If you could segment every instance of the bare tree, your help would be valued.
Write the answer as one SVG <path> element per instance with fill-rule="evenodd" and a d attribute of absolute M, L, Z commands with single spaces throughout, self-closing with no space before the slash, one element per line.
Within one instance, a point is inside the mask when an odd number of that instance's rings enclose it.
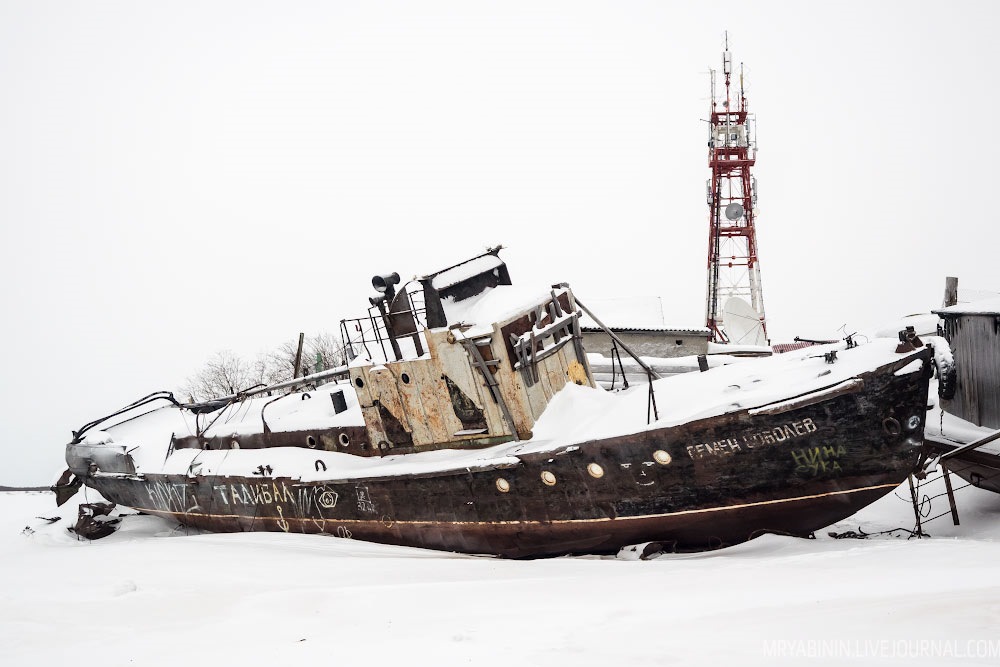
<path fill-rule="evenodd" d="M 274 381 L 263 354 L 253 361 L 248 361 L 227 350 L 218 353 L 199 371 L 189 378 L 181 389 L 182 395 L 186 395 L 191 401 L 202 401 L 237 393 L 258 385 L 267 384 Z"/>
<path fill-rule="evenodd" d="M 346 363 L 346 356 L 343 344 L 337 335 L 325 331 L 313 336 L 306 337 L 303 348 L 301 375 L 306 375 L 337 367 Z M 294 365 L 297 349 L 297 340 L 285 342 L 276 350 L 268 355 L 268 362 L 277 372 L 286 373 L 289 379 L 294 375 Z"/>
<path fill-rule="evenodd" d="M 339 336 L 328 332 L 322 332 L 307 339 L 313 365 L 312 373 L 337 367 L 347 363 L 347 358 L 344 346 Z"/>
<path fill-rule="evenodd" d="M 293 378 L 297 340 L 284 343 L 276 350 L 258 355 L 255 359 L 249 361 L 229 351 L 218 352 L 201 370 L 188 378 L 180 390 L 181 395 L 188 397 L 192 401 L 203 401 L 244 391 L 255 386 L 275 384 Z M 336 335 L 324 332 L 305 339 L 301 375 L 323 371 L 346 363 L 346 357 L 342 343 Z"/>

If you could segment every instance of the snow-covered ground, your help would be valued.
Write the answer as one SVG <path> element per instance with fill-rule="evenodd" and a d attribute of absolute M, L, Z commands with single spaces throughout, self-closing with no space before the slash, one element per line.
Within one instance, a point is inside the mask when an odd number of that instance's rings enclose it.
<path fill-rule="evenodd" d="M 50 493 L 0 493 L 0 663 L 7 665 L 312 665 L 738 665 L 883 663 L 913 665 L 1000 663 L 1000 496 L 968 486 L 957 491 L 961 526 L 944 516 L 924 526 L 931 538 L 909 539 L 906 531 L 874 535 L 893 528 L 913 529 L 913 513 L 906 486 L 812 540 L 767 535 L 744 545 L 709 553 L 660 555 L 644 562 L 628 555 L 517 561 L 392 547 L 330 537 L 283 534 L 202 534 L 150 516 L 126 516 L 118 533 L 97 542 L 78 541 L 65 528 L 84 492 L 59 509 Z M 868 539 L 832 539 L 826 532 L 860 531 L 872 534 Z M 929 517 L 947 511 L 947 500 L 938 497 L 926 511 Z M 944 488 L 937 480 L 920 492 L 931 497 Z M 51 525 L 38 517 L 64 517 Z"/>

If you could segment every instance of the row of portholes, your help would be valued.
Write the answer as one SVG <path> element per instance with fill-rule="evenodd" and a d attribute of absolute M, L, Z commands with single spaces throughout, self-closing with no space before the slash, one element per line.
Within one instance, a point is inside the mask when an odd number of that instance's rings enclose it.
<path fill-rule="evenodd" d="M 340 446 L 345 448 L 349 446 L 350 440 L 348 436 L 345 432 L 341 432 L 338 437 L 338 442 Z M 306 438 L 307 447 L 314 449 L 317 447 L 317 439 L 312 435 L 308 435 Z"/>
<path fill-rule="evenodd" d="M 672 462 L 672 458 L 670 454 L 663 450 L 658 450 L 653 453 L 653 459 L 658 463 L 665 466 Z M 587 471 L 590 476 L 596 479 L 602 478 L 605 474 L 602 466 L 593 462 L 587 465 Z M 540 476 L 542 482 L 547 486 L 555 486 L 557 483 L 557 478 L 551 471 L 543 470 Z M 496 488 L 503 493 L 508 493 L 511 488 L 510 482 L 502 477 L 496 479 Z"/>
<path fill-rule="evenodd" d="M 400 376 L 400 380 L 405 384 L 410 384 L 411 379 L 407 372 L 403 372 Z M 364 388 L 364 381 L 360 376 L 354 380 L 355 385 L 359 388 Z"/>

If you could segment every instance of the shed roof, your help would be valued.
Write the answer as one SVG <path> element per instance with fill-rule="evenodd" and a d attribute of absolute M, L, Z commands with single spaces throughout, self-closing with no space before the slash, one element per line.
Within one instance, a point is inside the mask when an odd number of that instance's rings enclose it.
<path fill-rule="evenodd" d="M 960 315 L 974 314 L 981 315 L 1000 315 L 1000 294 L 995 296 L 966 303 L 962 303 L 932 311 L 934 313 L 943 317 L 952 317 Z"/>
<path fill-rule="evenodd" d="M 586 298 L 584 303 L 600 320 L 605 325 L 615 331 L 646 332 L 663 332 L 702 335 L 709 335 L 709 329 L 700 327 L 680 327 L 667 324 L 664 317 L 662 299 L 658 296 L 627 296 L 610 298 Z M 584 313 L 580 322 L 583 331 L 598 331 L 601 330 L 593 319 Z"/>

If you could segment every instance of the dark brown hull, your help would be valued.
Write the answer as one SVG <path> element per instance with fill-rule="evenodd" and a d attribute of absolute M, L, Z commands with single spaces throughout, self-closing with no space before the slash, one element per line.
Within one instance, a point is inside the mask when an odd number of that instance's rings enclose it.
<path fill-rule="evenodd" d="M 212 531 L 281 531 L 328 534 L 390 544 L 511 557 L 529 557 L 579 553 L 612 553 L 629 544 L 659 541 L 680 550 L 710 549 L 739 543 L 768 532 L 804 536 L 845 518 L 891 491 L 915 468 L 921 453 L 929 371 L 928 352 L 923 352 L 924 370 L 897 376 L 893 372 L 913 361 L 913 356 L 868 374 L 848 388 L 766 410 L 742 411 L 668 428 L 589 442 L 551 452 L 521 455 L 517 464 L 477 470 L 379 478 L 302 482 L 286 478 L 146 475 L 96 475 L 84 480 L 114 502 Z"/>

